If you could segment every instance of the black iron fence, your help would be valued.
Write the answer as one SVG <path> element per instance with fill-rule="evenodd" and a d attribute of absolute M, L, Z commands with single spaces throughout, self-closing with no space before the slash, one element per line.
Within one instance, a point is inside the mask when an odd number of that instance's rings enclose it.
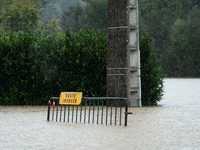
<path fill-rule="evenodd" d="M 98 124 L 113 125 L 117 125 L 121 126 L 122 125 L 127 126 L 128 113 L 129 114 L 133 114 L 130 112 L 128 112 L 128 107 L 126 98 L 112 97 L 101 98 L 97 97 L 83 97 L 80 105 L 60 105 L 59 102 L 59 97 L 52 97 L 49 101 L 48 106 L 47 121 L 66 122 L 79 123 Z"/>

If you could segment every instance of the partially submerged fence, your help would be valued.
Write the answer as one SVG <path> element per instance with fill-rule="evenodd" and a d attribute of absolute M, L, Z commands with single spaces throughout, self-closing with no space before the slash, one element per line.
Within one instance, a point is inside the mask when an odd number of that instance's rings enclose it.
<path fill-rule="evenodd" d="M 127 126 L 128 113 L 129 114 L 133 114 L 130 112 L 128 112 L 128 107 L 126 98 L 112 97 L 101 98 L 97 97 L 83 97 L 80 105 L 63 105 L 59 104 L 59 97 L 52 97 L 49 101 L 48 106 L 47 121 L 65 122 L 80 123 L 86 123 L 112 125 L 117 125 L 121 126 L 122 125 Z"/>

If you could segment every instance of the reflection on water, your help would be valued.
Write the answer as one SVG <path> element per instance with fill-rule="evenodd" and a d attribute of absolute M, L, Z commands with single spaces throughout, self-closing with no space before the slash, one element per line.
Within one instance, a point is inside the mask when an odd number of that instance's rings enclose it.
<path fill-rule="evenodd" d="M 0 150 L 15 149 L 199 149 L 200 145 L 200 100 L 199 102 L 200 94 L 199 90 L 200 83 L 200 79 L 165 79 L 165 93 L 163 101 L 160 102 L 158 106 L 137 108 L 129 108 L 129 112 L 133 112 L 133 115 L 129 115 L 128 122 L 128 127 L 111 126 L 79 123 L 48 122 L 46 121 L 47 115 L 47 106 L 30 106 L 26 107 L 20 106 L 0 106 Z"/>

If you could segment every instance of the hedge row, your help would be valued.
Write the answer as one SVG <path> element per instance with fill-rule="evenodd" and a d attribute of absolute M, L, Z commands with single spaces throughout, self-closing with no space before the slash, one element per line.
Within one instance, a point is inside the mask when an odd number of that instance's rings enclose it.
<path fill-rule="evenodd" d="M 107 42 L 107 37 L 100 31 L 95 32 L 92 30 L 82 30 L 78 33 L 73 33 L 67 30 L 64 36 L 60 33 L 52 35 L 46 35 L 41 31 L 30 31 L 27 33 L 20 31 L 7 33 L 3 31 L 0 31 L 0 61 L 1 59 L 0 68 L 0 105 L 40 105 L 47 104 L 48 99 L 53 96 L 59 96 L 60 91 L 82 91 L 84 96 L 93 96 L 104 97 L 106 93 L 106 64 Z M 163 89 L 163 76 L 160 72 L 159 62 L 154 58 L 154 50 L 151 49 L 151 39 L 147 36 L 145 32 L 142 32 L 140 37 L 141 61 L 142 77 L 141 75 L 142 83 L 142 101 L 143 105 L 151 105 L 156 103 L 161 100 Z"/>
<path fill-rule="evenodd" d="M 140 31 L 140 42 L 141 62 L 141 85 L 142 105 L 155 105 L 162 99 L 163 93 L 163 86 L 164 80 L 163 80 L 166 75 L 167 74 L 163 74 L 160 65 L 160 63 L 156 57 L 156 49 L 153 49 L 152 46 L 153 42 L 151 38 L 147 35 L 145 31 Z"/>
<path fill-rule="evenodd" d="M 82 30 L 76 34 L 67 30 L 64 36 L 59 33 L 55 35 L 45 35 L 39 32 L 30 31 L 28 34 L 21 31 L 7 33 L 0 30 L 0 58 L 1 62 L 0 67 L 1 72 L 0 75 L 0 105 L 37 105 L 46 104 L 48 99 L 53 96 L 59 96 L 60 91 L 82 91 L 85 96 L 105 96 L 105 87 L 106 80 L 105 76 L 106 72 L 106 56 L 107 38 L 103 35 L 101 31 L 94 32 L 91 30 Z"/>

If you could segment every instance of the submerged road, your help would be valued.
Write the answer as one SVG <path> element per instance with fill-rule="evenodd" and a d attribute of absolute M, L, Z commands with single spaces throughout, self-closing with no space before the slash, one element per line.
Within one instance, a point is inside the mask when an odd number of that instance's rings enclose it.
<path fill-rule="evenodd" d="M 157 106 L 137 108 L 129 108 L 129 111 L 134 113 L 128 116 L 128 126 L 126 127 L 99 125 L 93 124 L 53 122 L 46 122 L 47 106 L 0 106 L 0 150 L 42 149 L 93 149 L 131 149 L 200 149 L 200 91 L 199 93 L 200 85 L 200 79 L 165 79 L 165 91 L 163 99 Z"/>

